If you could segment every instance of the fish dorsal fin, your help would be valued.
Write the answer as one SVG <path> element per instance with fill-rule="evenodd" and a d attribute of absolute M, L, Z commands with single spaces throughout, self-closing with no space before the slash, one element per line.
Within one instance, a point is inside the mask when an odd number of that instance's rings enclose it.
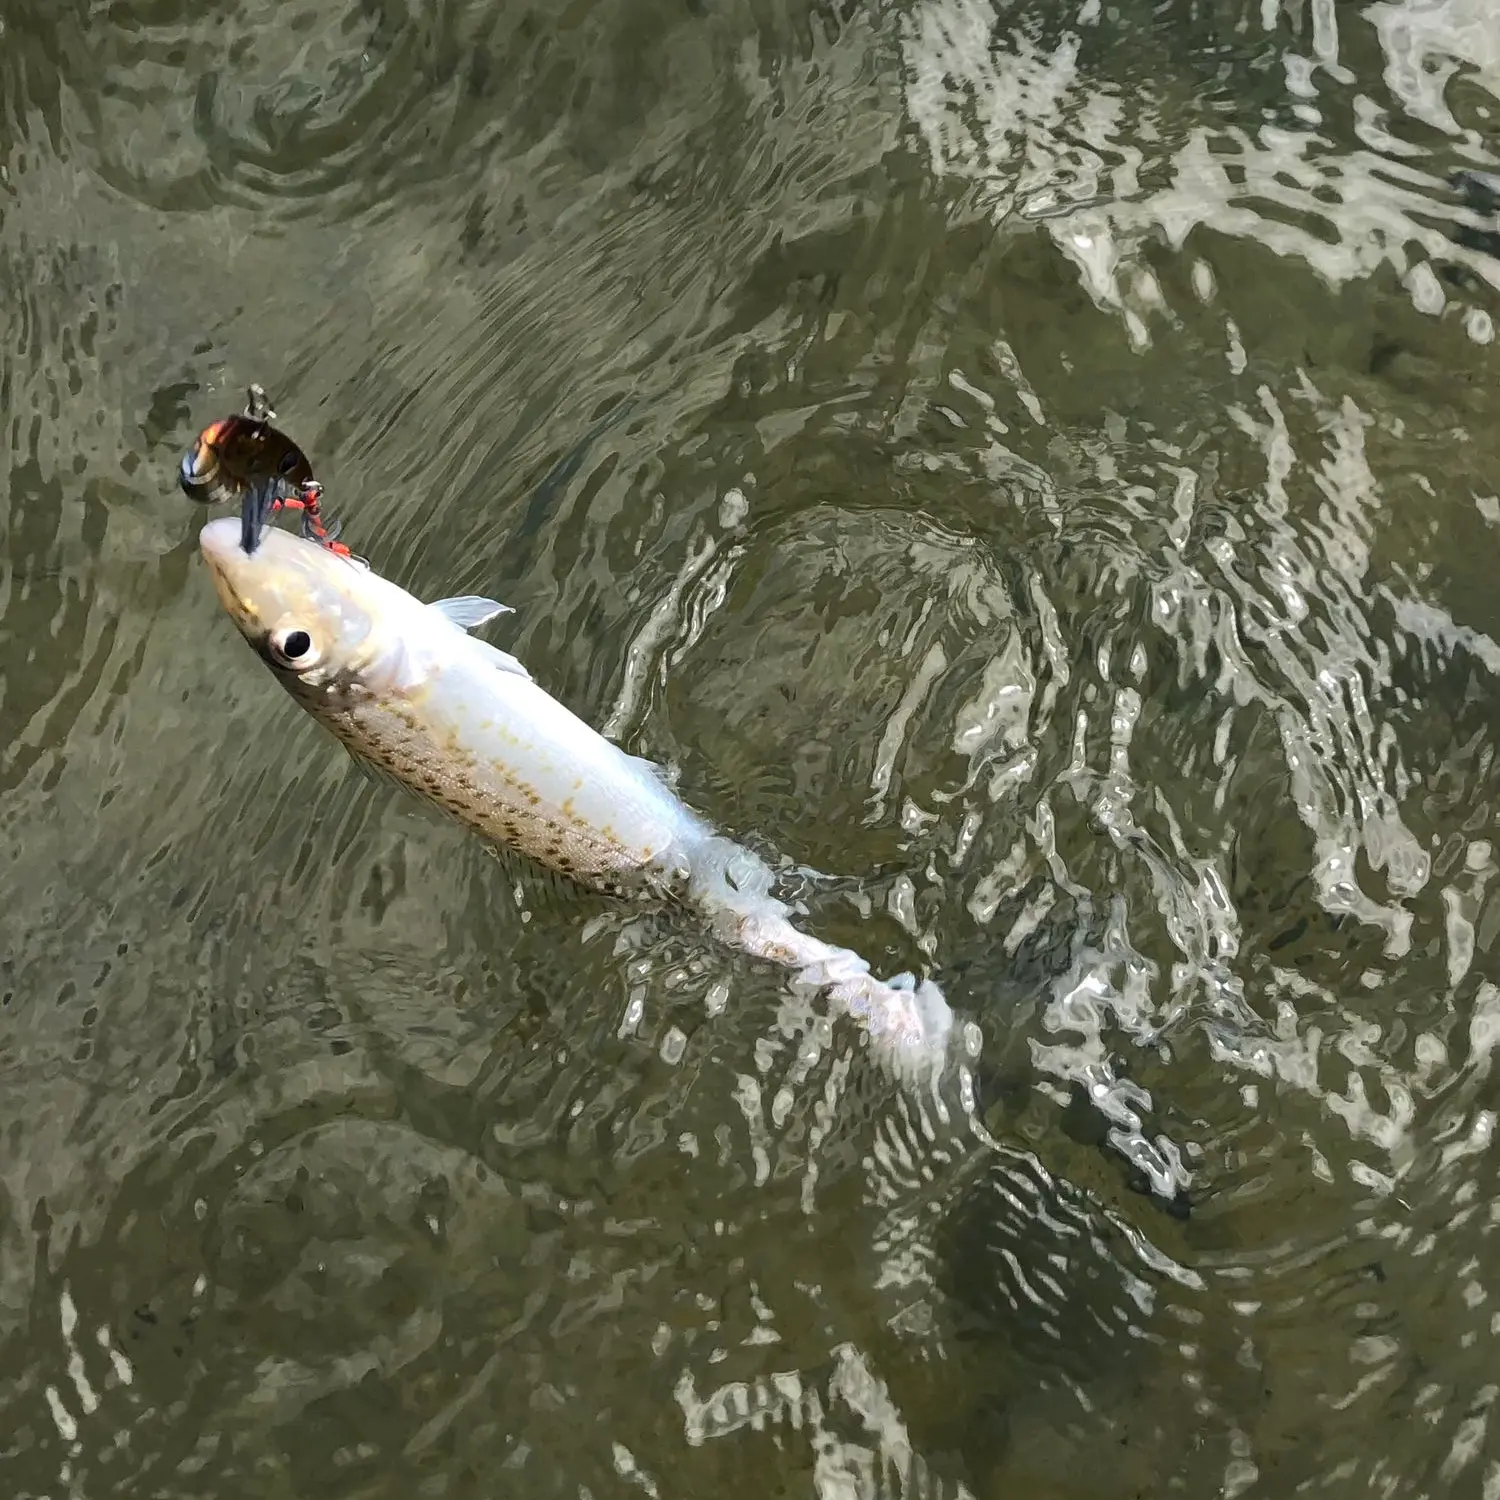
<path fill-rule="evenodd" d="M 448 623 L 466 632 L 504 613 L 512 613 L 511 607 L 483 597 L 470 595 L 452 597 L 433 602 L 425 607 L 434 612 Z M 522 663 L 512 655 L 476 637 L 467 637 L 471 649 L 486 658 L 493 667 L 529 680 L 530 674 Z"/>
<path fill-rule="evenodd" d="M 442 615 L 447 620 L 465 630 L 470 630 L 501 614 L 513 612 L 510 606 L 479 596 L 469 595 L 440 599 L 427 606 Z"/>

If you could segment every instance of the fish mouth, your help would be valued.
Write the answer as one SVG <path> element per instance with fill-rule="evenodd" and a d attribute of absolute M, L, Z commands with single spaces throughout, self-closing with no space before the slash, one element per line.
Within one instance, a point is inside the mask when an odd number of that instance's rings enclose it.
<path fill-rule="evenodd" d="M 245 623 L 254 616 L 249 601 L 234 584 L 248 555 L 243 546 L 241 519 L 223 516 L 204 525 L 199 534 L 199 547 L 217 594 L 227 613 L 238 623 Z"/>
<path fill-rule="evenodd" d="M 205 560 L 216 574 L 224 572 L 231 566 L 234 555 L 243 551 L 240 522 L 231 517 L 223 517 L 206 523 L 200 530 L 199 539 L 200 550 Z"/>

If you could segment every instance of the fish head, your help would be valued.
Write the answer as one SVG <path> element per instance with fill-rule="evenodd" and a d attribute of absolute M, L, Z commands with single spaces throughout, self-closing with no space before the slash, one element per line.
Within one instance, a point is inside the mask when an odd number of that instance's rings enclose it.
<path fill-rule="evenodd" d="M 363 563 L 278 527 L 267 528 L 253 554 L 244 551 L 240 518 L 226 517 L 209 522 L 200 532 L 200 549 L 223 607 L 242 635 L 292 695 L 309 707 L 342 708 L 357 700 L 410 689 L 417 666 L 407 642 L 412 632 L 403 629 L 403 602 L 417 602 L 369 570 Z"/>

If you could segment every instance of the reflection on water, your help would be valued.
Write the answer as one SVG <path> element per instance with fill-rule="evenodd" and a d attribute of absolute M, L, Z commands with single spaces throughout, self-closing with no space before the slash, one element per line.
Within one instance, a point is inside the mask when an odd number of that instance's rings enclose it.
<path fill-rule="evenodd" d="M 9 7 L 2 21 L 5 545 L 0 553 L 0 808 L 11 872 L 0 930 L 0 1455 L 16 1496 L 905 1495 L 1500 1493 L 1490 1171 L 1500 1014 L 1495 883 L 1494 327 L 1500 266 L 1493 194 L 1500 29 L 1478 0 L 1283 3 L 775 5 L 161 5 Z M 820 934 L 856 946 L 879 971 L 924 967 L 983 1032 L 977 1103 L 990 1137 L 931 1127 L 838 1026 L 810 1067 L 779 1031 L 780 981 L 668 917 L 560 890 L 355 774 L 234 641 L 202 574 L 172 468 L 185 441 L 264 380 L 362 552 L 418 593 L 491 592 L 516 607 L 503 640 L 570 706 L 676 772 L 688 799 L 778 860 Z"/>

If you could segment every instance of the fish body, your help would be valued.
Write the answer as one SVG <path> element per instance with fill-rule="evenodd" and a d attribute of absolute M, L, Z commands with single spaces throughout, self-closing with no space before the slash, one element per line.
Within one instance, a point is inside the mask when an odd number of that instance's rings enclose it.
<path fill-rule="evenodd" d="M 675 887 L 686 877 L 688 853 L 708 831 L 647 762 L 620 752 L 500 653 L 425 606 L 402 643 L 395 673 L 372 692 L 368 678 L 350 680 L 333 693 L 297 695 L 353 752 L 489 838 L 593 889 L 619 894 L 639 884 Z"/>
<path fill-rule="evenodd" d="M 240 521 L 226 518 L 205 525 L 199 543 L 221 601 L 241 633 L 296 701 L 344 743 L 350 752 L 491 840 L 591 888 L 613 894 L 649 890 L 695 909 L 722 941 L 783 966 L 862 1024 L 881 1058 L 897 1073 L 936 1073 L 944 1060 L 953 1015 L 932 981 L 876 978 L 858 955 L 802 932 L 772 891 L 773 873 L 761 858 L 725 837 L 683 802 L 654 766 L 610 742 L 536 683 L 519 660 L 468 633 L 506 607 L 474 596 L 426 604 L 359 561 L 277 528 L 267 529 L 253 553 L 244 550 Z"/>

